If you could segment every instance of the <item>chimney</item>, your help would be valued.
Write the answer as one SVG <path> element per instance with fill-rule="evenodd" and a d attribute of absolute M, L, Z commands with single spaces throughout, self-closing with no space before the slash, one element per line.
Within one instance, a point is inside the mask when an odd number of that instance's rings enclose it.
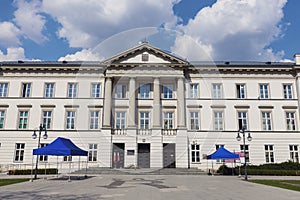
<path fill-rule="evenodd" d="M 300 54 L 295 54 L 294 57 L 295 63 L 296 65 L 300 65 Z"/>

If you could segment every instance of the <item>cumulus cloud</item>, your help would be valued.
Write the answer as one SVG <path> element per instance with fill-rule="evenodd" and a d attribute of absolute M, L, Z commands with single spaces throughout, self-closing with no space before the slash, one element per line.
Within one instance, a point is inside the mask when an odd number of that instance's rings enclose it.
<path fill-rule="evenodd" d="M 206 50 L 206 53 L 211 56 L 213 60 L 271 60 L 269 61 L 280 60 L 283 56 L 285 52 L 274 52 L 269 46 L 272 42 L 280 37 L 282 33 L 279 24 L 283 16 L 283 8 L 288 0 L 240 0 L 236 1 L 228 0 L 219 0 L 210 7 L 205 7 L 198 12 L 194 19 L 190 19 L 187 25 L 181 25 L 178 27 L 183 33 L 188 35 L 193 38 L 200 48 Z M 182 37 L 178 37 L 172 50 L 182 50 L 186 44 Z"/>
<path fill-rule="evenodd" d="M 16 48 L 7 48 L 7 52 L 6 54 L 4 53 L 0 50 L 0 61 L 9 61 L 24 60 L 25 58 L 24 49 L 20 47 Z"/>
<path fill-rule="evenodd" d="M 20 35 L 20 31 L 13 23 L 9 22 L 0 22 L 0 45 L 5 47 L 10 46 L 18 46 L 20 43 L 19 37 Z"/>
<path fill-rule="evenodd" d="M 73 54 L 69 54 L 63 57 L 61 57 L 57 60 L 62 61 L 99 61 L 104 59 L 96 53 L 94 52 L 90 49 L 84 49 L 81 51 L 79 51 Z"/>

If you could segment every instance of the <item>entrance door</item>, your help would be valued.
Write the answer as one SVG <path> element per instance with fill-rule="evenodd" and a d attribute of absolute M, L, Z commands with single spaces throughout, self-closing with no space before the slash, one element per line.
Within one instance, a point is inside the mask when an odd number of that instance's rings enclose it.
<path fill-rule="evenodd" d="M 115 168 L 124 168 L 124 150 L 125 144 L 123 143 L 115 143 L 113 144 L 112 159 L 112 167 Z"/>
<path fill-rule="evenodd" d="M 138 167 L 141 168 L 150 168 L 150 144 L 138 144 Z"/>
<path fill-rule="evenodd" d="M 163 164 L 164 168 L 175 168 L 176 166 L 176 162 L 175 158 L 176 160 L 175 147 L 175 143 L 164 143 L 163 146 Z"/>

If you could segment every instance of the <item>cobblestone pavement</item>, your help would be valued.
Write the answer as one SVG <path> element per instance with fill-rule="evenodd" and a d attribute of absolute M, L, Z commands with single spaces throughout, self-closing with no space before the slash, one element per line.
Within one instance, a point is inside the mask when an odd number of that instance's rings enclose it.
<path fill-rule="evenodd" d="M 75 199 L 79 200 L 84 199 L 120 199 L 124 200 L 141 199 L 146 199 L 164 200 L 168 199 L 177 200 L 185 199 L 226 200 L 263 200 L 267 199 L 282 200 L 299 200 L 300 193 L 298 192 L 252 183 L 246 182 L 235 176 L 203 176 L 181 175 L 94 175 L 90 175 L 86 178 L 82 175 L 72 175 L 70 181 L 68 176 L 53 177 L 46 179 L 40 179 L 17 184 L 0 187 L 0 199 Z M 263 177 L 249 177 L 249 179 L 257 178 L 261 179 Z M 293 179 L 300 179 L 298 177 Z M 287 179 L 293 178 L 289 177 Z"/>

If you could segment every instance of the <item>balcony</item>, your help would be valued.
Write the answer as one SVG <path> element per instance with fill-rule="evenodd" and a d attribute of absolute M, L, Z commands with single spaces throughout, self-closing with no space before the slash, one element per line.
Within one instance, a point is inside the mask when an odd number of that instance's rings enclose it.
<path fill-rule="evenodd" d="M 112 135 L 126 135 L 126 129 L 112 129 L 111 132 Z"/>
<path fill-rule="evenodd" d="M 162 129 L 162 135 L 165 136 L 176 136 L 177 134 L 177 129 Z"/>
<path fill-rule="evenodd" d="M 137 135 L 151 135 L 152 133 L 153 132 L 149 129 L 137 129 Z"/>

